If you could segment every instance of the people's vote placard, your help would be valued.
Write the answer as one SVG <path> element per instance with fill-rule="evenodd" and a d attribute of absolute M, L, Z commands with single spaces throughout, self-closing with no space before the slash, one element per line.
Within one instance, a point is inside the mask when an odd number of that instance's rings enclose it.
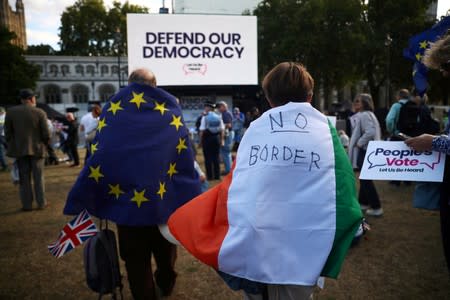
<path fill-rule="evenodd" d="M 416 151 L 411 149 L 402 141 L 397 142 L 387 141 L 371 141 L 368 146 L 362 169 L 361 168 L 360 179 L 387 180 L 417 181 L 438 182 L 442 182 L 446 154 L 434 151 Z"/>

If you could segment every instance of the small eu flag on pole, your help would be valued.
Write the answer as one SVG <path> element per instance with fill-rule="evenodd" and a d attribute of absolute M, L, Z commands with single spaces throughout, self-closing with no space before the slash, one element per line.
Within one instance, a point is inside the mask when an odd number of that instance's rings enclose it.
<path fill-rule="evenodd" d="M 427 73 L 428 69 L 426 67 L 423 63 L 423 59 L 425 51 L 429 48 L 430 44 L 434 42 L 444 35 L 450 27 L 450 16 L 447 16 L 437 23 L 432 28 L 414 36 L 409 39 L 409 47 L 404 49 L 403 54 L 404 57 L 414 61 L 413 72 L 413 80 L 417 91 L 422 95 L 426 92 L 428 84 L 427 83 Z"/>

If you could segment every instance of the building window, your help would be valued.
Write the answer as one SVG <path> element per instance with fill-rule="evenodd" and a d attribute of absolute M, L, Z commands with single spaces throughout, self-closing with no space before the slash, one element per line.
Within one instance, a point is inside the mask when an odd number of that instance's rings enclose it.
<path fill-rule="evenodd" d="M 38 70 L 40 74 L 43 74 L 44 70 L 42 65 L 38 64 L 40 65 L 37 65 Z"/>
<path fill-rule="evenodd" d="M 115 89 L 113 85 L 111 84 L 102 84 L 101 86 L 100 84 L 99 90 L 100 100 L 104 102 L 105 102 L 110 99 L 111 96 L 115 94 Z"/>
<path fill-rule="evenodd" d="M 76 75 L 77 74 L 85 75 L 84 74 L 84 67 L 81 65 L 77 65 L 75 68 Z"/>
<path fill-rule="evenodd" d="M 50 64 L 49 71 L 50 69 L 50 74 L 53 74 L 51 75 L 56 76 L 58 73 L 58 69 L 57 65 L 53 65 L 55 64 L 51 65 Z"/>
<path fill-rule="evenodd" d="M 61 68 L 62 75 L 65 76 L 70 73 L 70 70 L 68 65 L 62 65 Z"/>
<path fill-rule="evenodd" d="M 46 102 L 47 103 L 51 104 L 52 103 L 61 103 L 61 91 L 58 85 L 50 84 L 45 86 L 44 85 L 43 91 L 44 89 L 44 98 Z"/>
<path fill-rule="evenodd" d="M 102 65 L 101 68 L 101 74 L 102 76 L 108 73 L 109 71 L 109 69 L 107 65 Z"/>
<path fill-rule="evenodd" d="M 91 74 L 91 76 L 94 76 L 95 72 L 95 70 L 94 66 L 90 65 L 89 64 L 86 68 L 86 72 L 89 74 Z"/>
<path fill-rule="evenodd" d="M 72 94 L 72 98 L 74 103 L 86 103 L 88 102 L 88 98 L 89 90 L 87 86 L 80 84 L 76 84 L 71 87 Z"/>
<path fill-rule="evenodd" d="M 118 74 L 118 66 L 112 66 L 111 69 L 111 73 L 114 74 Z"/>

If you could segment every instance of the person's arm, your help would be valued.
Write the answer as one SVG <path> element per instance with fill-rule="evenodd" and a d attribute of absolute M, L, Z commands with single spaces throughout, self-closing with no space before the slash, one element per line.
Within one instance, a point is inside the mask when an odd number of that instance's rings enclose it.
<path fill-rule="evenodd" d="M 220 135 L 221 146 L 224 146 L 225 142 L 225 128 L 226 128 L 224 123 L 222 119 L 221 118 L 220 130 L 221 128 Z"/>
<path fill-rule="evenodd" d="M 11 140 L 14 134 L 13 126 L 12 121 L 9 116 L 10 115 L 6 114 L 5 117 L 4 129 L 5 139 L 8 144 L 10 140 Z"/>
<path fill-rule="evenodd" d="M 396 130 L 396 124 L 398 120 L 398 116 L 400 109 L 401 104 L 397 103 L 394 103 L 388 113 L 385 120 L 386 124 L 386 128 L 388 132 L 392 135 L 394 135 Z"/>
<path fill-rule="evenodd" d="M 422 135 L 415 137 L 407 139 L 404 144 L 408 145 L 411 149 L 418 151 L 428 151 L 432 150 L 444 153 L 450 156 L 450 141 L 449 137 L 444 135 L 438 136 L 427 134 L 422 134 Z"/>
<path fill-rule="evenodd" d="M 206 125 L 205 116 L 203 116 L 200 121 L 199 132 L 199 147 L 201 147 L 203 143 L 203 138 L 204 132 L 206 128 Z"/>
<path fill-rule="evenodd" d="M 40 112 L 39 121 L 40 130 L 42 137 L 42 139 L 43 143 L 48 144 L 50 141 L 50 133 L 49 128 L 47 122 L 47 116 L 45 112 L 43 110 L 41 114 Z"/>

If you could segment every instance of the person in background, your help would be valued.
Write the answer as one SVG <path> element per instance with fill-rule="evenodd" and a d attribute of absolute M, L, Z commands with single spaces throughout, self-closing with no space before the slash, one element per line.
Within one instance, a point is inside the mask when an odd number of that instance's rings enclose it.
<path fill-rule="evenodd" d="M 232 129 L 233 116 L 229 110 L 228 111 L 228 106 L 226 102 L 220 100 L 217 104 L 218 110 L 221 114 L 225 129 L 224 130 L 224 142 L 220 149 L 221 156 L 224 164 L 224 171 L 221 175 L 226 175 L 230 172 L 231 168 L 232 160 L 231 152 L 233 144 L 234 138 L 234 132 Z"/>
<path fill-rule="evenodd" d="M 48 157 L 46 158 L 45 165 L 53 165 L 51 164 L 58 165 L 59 163 L 58 158 L 53 147 L 53 142 L 55 135 L 56 130 L 54 126 L 52 121 L 49 119 L 47 119 L 47 124 L 49 129 L 50 135 L 50 141 L 47 146 L 47 151 Z"/>
<path fill-rule="evenodd" d="M 245 120 L 245 114 L 241 112 L 240 111 L 239 107 L 234 107 L 233 112 L 232 129 L 234 133 L 234 149 L 237 150 L 237 148 L 242 138 Z"/>
<path fill-rule="evenodd" d="M 204 156 L 205 167 L 208 180 L 220 180 L 220 148 L 224 143 L 224 130 L 225 128 L 221 116 L 214 112 L 214 104 L 208 102 L 204 104 L 206 114 L 202 117 L 199 129 L 200 131 L 200 145 L 202 148 Z"/>
<path fill-rule="evenodd" d="M 361 169 L 367 149 L 369 141 L 381 139 L 381 129 L 378 121 L 373 112 L 374 109 L 371 95 L 367 94 L 360 94 L 355 98 L 354 102 L 359 102 L 358 121 L 352 131 L 352 135 L 350 139 L 348 153 L 349 151 L 350 161 L 355 162 L 355 160 L 357 169 Z M 362 210 L 365 210 L 366 215 L 375 216 L 382 216 L 383 212 L 377 191 L 372 180 L 366 180 L 360 179 L 359 201 Z"/>
<path fill-rule="evenodd" d="M 84 136 L 85 140 L 86 153 L 85 158 L 85 162 L 89 158 L 90 154 L 90 146 L 93 139 L 94 139 L 99 120 L 99 117 L 101 113 L 101 106 L 97 104 L 93 104 L 90 112 L 86 114 L 81 118 L 79 127 L 80 131 Z"/>
<path fill-rule="evenodd" d="M 398 101 L 392 105 L 386 117 L 386 128 L 391 137 L 390 140 L 400 141 L 398 140 L 401 140 L 397 138 L 399 131 L 397 127 L 397 126 L 399 119 L 400 111 L 402 106 L 408 102 L 409 100 L 410 95 L 409 90 L 405 89 L 402 89 L 398 91 L 397 95 L 397 99 Z"/>
<path fill-rule="evenodd" d="M 5 151 L 5 145 L 6 145 L 4 133 L 5 112 L 5 109 L 2 107 L 0 107 L 0 166 L 2 171 L 8 171 L 8 167 L 6 162 Z"/>
<path fill-rule="evenodd" d="M 251 122 L 255 120 L 260 116 L 260 112 L 258 108 L 256 107 L 252 107 L 249 112 L 246 113 L 249 115 L 246 115 L 244 126 L 244 128 L 248 128 L 249 127 Z"/>
<path fill-rule="evenodd" d="M 6 141 L 8 145 L 7 155 L 17 159 L 19 171 L 20 196 L 22 204 L 22 211 L 32 211 L 33 196 L 32 179 L 33 177 L 34 197 L 40 209 L 44 209 L 47 205 L 47 201 L 45 197 L 44 178 L 43 170 L 44 168 L 44 158 L 47 151 L 47 146 L 49 142 L 50 136 L 49 130 L 47 124 L 47 117 L 44 111 L 36 107 L 36 100 L 35 93 L 30 89 L 22 89 L 20 92 L 21 105 L 10 108 L 6 114 L 4 128 Z"/>
<path fill-rule="evenodd" d="M 341 143 L 346 151 L 348 151 L 349 142 L 349 138 L 344 130 L 340 130 L 338 131 Z"/>
<path fill-rule="evenodd" d="M 205 175 L 200 166 L 196 160 L 194 160 L 194 167 L 199 176 L 200 181 L 201 185 L 201 191 L 202 193 L 208 190 L 209 186 L 209 184 L 207 180 Z"/>
<path fill-rule="evenodd" d="M 397 102 L 392 105 L 386 117 L 385 121 L 386 125 L 386 129 L 389 135 L 389 140 L 394 141 L 400 141 L 403 140 L 397 136 L 401 132 L 398 128 L 399 119 L 400 113 L 402 106 L 406 105 L 410 100 L 410 93 L 408 89 L 400 89 L 397 93 Z M 402 181 L 391 181 L 388 183 L 398 187 L 401 185 Z M 410 185 L 410 181 L 404 181 L 405 185 Z M 403 132 L 405 135 L 409 133 Z"/>
<path fill-rule="evenodd" d="M 447 155 L 445 163 L 444 176 L 441 186 L 440 207 L 440 220 L 442 241 L 448 270 L 450 274 L 450 157 L 450 140 L 448 135 L 439 135 L 423 134 L 419 136 L 410 138 L 404 142 L 413 150 L 418 151 L 428 151 L 432 150 L 441 152 Z M 424 58 L 424 63 L 428 68 L 440 70 L 441 74 L 445 77 L 450 76 L 450 34 L 447 34 L 445 37 L 432 44 L 430 48 L 426 50 Z"/>
<path fill-rule="evenodd" d="M 74 113 L 68 113 L 66 114 L 66 118 L 68 122 L 67 128 L 66 131 L 67 135 L 66 142 L 66 146 L 69 153 L 73 160 L 73 163 L 69 166 L 72 167 L 76 167 L 80 165 L 79 159 L 78 148 L 78 124 L 73 114 Z"/>

